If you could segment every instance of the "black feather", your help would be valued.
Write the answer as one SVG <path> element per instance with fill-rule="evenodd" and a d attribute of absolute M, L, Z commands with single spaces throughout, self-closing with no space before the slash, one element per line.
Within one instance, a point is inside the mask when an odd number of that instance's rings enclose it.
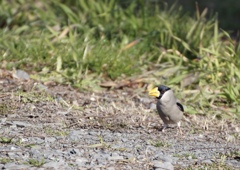
<path fill-rule="evenodd" d="M 162 85 L 160 85 L 159 87 L 158 85 L 158 90 L 160 93 L 164 93 L 169 90 L 170 90 L 170 88 L 166 86 Z"/>
<path fill-rule="evenodd" d="M 178 103 L 176 103 L 179 109 L 183 112 L 184 112 L 184 108 L 183 108 L 182 104 L 181 104 L 177 102 Z"/>

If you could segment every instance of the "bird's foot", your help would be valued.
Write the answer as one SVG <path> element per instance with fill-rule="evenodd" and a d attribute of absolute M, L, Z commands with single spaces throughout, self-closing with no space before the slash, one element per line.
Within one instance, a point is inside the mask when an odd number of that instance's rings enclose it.
<path fill-rule="evenodd" d="M 178 127 L 177 134 L 178 137 L 179 133 L 182 137 L 183 135 L 183 133 L 180 127 Z"/>
<path fill-rule="evenodd" d="M 183 138 L 184 135 L 180 126 L 181 124 L 181 122 L 178 122 L 177 125 L 177 132 L 176 136 L 179 136 L 179 133 Z"/>
<path fill-rule="evenodd" d="M 160 130 L 163 132 L 165 132 L 165 129 L 169 126 L 166 124 L 164 124 L 162 128 Z"/>

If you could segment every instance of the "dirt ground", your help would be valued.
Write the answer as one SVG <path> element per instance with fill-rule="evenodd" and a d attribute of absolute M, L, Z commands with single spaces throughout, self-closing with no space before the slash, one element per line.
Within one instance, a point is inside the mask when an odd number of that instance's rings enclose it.
<path fill-rule="evenodd" d="M 58 85 L 52 82 L 46 83 L 36 82 L 32 80 L 24 81 L 11 77 L 5 76 L 0 78 L 0 119 L 1 123 L 0 140 L 0 166 L 9 169 L 17 165 L 27 169 L 30 167 L 40 168 L 46 166 L 50 159 L 43 155 L 44 162 L 40 163 L 38 159 L 42 152 L 54 152 L 56 158 L 62 157 L 64 163 L 68 163 L 64 169 L 96 169 L 93 167 L 99 167 L 99 169 L 111 168 L 116 169 L 161 169 L 164 165 L 163 169 L 202 169 L 206 168 L 215 169 L 240 169 L 240 125 L 239 120 L 218 120 L 213 116 L 193 115 L 185 114 L 182 124 L 183 136 L 177 134 L 176 128 L 170 128 L 163 132 L 159 131 L 162 125 L 162 121 L 157 114 L 154 105 L 156 100 L 148 96 L 147 92 L 142 88 L 103 89 L 101 92 L 94 92 L 80 91 L 69 86 Z M 63 156 L 66 150 L 73 147 L 78 149 L 82 152 L 81 159 L 81 164 L 75 163 L 81 158 Z M 39 145 L 38 153 L 30 154 L 24 157 L 11 150 L 13 147 L 21 150 L 17 152 L 32 153 L 33 147 L 28 146 Z M 105 160 L 99 161 L 104 156 L 98 153 L 100 149 L 109 155 Z M 51 138 L 59 139 L 53 143 L 46 140 Z M 74 138 L 81 132 L 81 138 Z M 51 168 L 58 165 L 48 164 Z M 56 150 L 60 150 L 61 154 L 56 154 Z M 98 163 L 94 162 L 93 159 L 98 160 Z M 112 156 L 117 153 L 117 158 Z M 87 163 L 82 163 L 85 158 Z M 43 144 L 39 141 L 44 139 Z M 165 162 L 169 163 L 169 168 Z M 35 159 L 35 162 L 29 161 Z M 31 139 L 35 138 L 35 142 Z"/>

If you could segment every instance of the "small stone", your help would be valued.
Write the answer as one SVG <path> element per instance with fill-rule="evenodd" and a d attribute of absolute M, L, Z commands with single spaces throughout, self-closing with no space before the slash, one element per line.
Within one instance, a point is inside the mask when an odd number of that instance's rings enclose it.
<path fill-rule="evenodd" d="M 57 161 L 59 162 L 55 161 L 51 161 L 43 165 L 44 168 L 49 168 L 60 169 L 64 169 L 65 166 L 66 168 L 65 162 L 63 162 Z"/>
<path fill-rule="evenodd" d="M 74 130 L 70 131 L 70 132 L 68 136 L 68 140 L 69 139 L 72 141 L 77 141 L 81 139 L 83 134 L 84 134 L 82 131 L 78 130 Z"/>
<path fill-rule="evenodd" d="M 207 160 L 202 161 L 202 163 L 208 164 L 212 164 L 213 162 L 211 160 L 207 159 Z"/>
<path fill-rule="evenodd" d="M 77 100 L 75 100 L 72 102 L 73 106 L 79 107 L 79 104 Z"/>
<path fill-rule="evenodd" d="M 172 158 L 168 156 L 164 155 L 160 153 L 161 154 L 157 154 L 154 159 L 156 160 L 160 160 L 164 162 L 168 162 L 172 163 Z"/>
<path fill-rule="evenodd" d="M 1 169 L 16 169 L 14 170 L 23 169 L 28 169 L 31 167 L 27 165 L 20 165 L 13 163 L 6 163 L 4 167 Z"/>
<path fill-rule="evenodd" d="M 7 119 L 8 118 L 1 118 L 0 120 L 1 122 L 0 123 L 5 123 Z"/>
<path fill-rule="evenodd" d="M 18 127 L 23 128 L 24 127 L 33 126 L 30 124 L 25 122 L 19 121 L 13 121 L 13 124 L 15 124 L 17 128 Z"/>
<path fill-rule="evenodd" d="M 12 145 L 10 149 L 12 150 L 16 150 L 17 148 L 13 146 Z"/>
<path fill-rule="evenodd" d="M 114 152 L 110 155 L 113 156 L 119 156 L 119 154 L 115 152 Z"/>
<path fill-rule="evenodd" d="M 20 138 L 21 142 L 28 142 L 28 139 L 26 138 L 21 138 L 21 140 Z"/>
<path fill-rule="evenodd" d="M 75 160 L 77 165 L 80 166 L 84 166 L 89 162 L 88 159 L 87 159 L 83 157 L 77 157 L 79 158 L 75 158 L 77 159 Z"/>
<path fill-rule="evenodd" d="M 91 135 L 95 136 L 96 134 L 96 136 L 99 135 L 99 132 L 93 131 L 89 131 L 88 134 Z"/>
<path fill-rule="evenodd" d="M 225 137 L 228 143 L 229 142 L 234 142 L 235 141 L 235 137 L 233 135 L 229 135 L 229 134 Z"/>
<path fill-rule="evenodd" d="M 136 157 L 131 153 L 124 153 L 124 158 L 129 159 Z"/>
<path fill-rule="evenodd" d="M 151 110 L 156 110 L 156 104 L 154 103 L 150 103 L 149 108 Z"/>
<path fill-rule="evenodd" d="M 19 156 L 14 153 L 16 152 L 9 152 L 8 155 L 9 158 L 13 160 L 17 157 Z"/>
<path fill-rule="evenodd" d="M 156 169 L 163 169 L 170 170 L 174 170 L 174 169 L 173 165 L 169 162 L 154 161 L 153 164 L 153 168 Z"/>
<path fill-rule="evenodd" d="M 31 154 L 33 158 L 37 158 L 42 157 L 42 151 L 39 151 L 42 149 L 41 146 L 37 145 L 35 145 L 33 149 L 32 147 L 30 151 L 29 150 L 30 156 Z"/>
<path fill-rule="evenodd" d="M 40 90 L 46 91 L 48 88 L 48 87 L 40 83 L 34 83 L 34 86 Z"/>
<path fill-rule="evenodd" d="M 46 137 L 45 139 L 45 143 L 49 143 L 47 142 L 52 143 L 56 141 L 56 138 L 52 137 Z"/>
<path fill-rule="evenodd" d="M 121 138 L 121 141 L 124 143 L 128 141 L 130 139 L 125 138 Z"/>
<path fill-rule="evenodd" d="M 137 156 L 138 161 L 139 160 L 142 160 L 146 158 L 146 156 L 144 155 L 141 155 Z"/>
<path fill-rule="evenodd" d="M 44 155 L 45 158 L 49 160 L 55 160 L 55 156 L 54 153 L 50 152 L 45 152 Z"/>
<path fill-rule="evenodd" d="M 151 98 L 147 98 L 141 97 L 140 100 L 141 103 L 143 103 L 147 104 L 151 102 L 152 100 L 149 99 Z"/>
<path fill-rule="evenodd" d="M 123 160 L 124 159 L 123 156 L 112 156 L 107 159 L 109 160 L 114 160 L 112 161 Z"/>
<path fill-rule="evenodd" d="M 29 80 L 30 78 L 29 74 L 26 72 L 22 70 L 17 70 L 13 72 L 13 77 L 24 80 Z"/>
<path fill-rule="evenodd" d="M 118 137 L 122 137 L 122 133 L 116 133 L 114 134 Z"/>

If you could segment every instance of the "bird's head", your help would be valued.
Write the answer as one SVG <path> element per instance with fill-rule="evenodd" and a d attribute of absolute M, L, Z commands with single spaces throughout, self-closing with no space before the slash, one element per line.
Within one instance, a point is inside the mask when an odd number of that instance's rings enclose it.
<path fill-rule="evenodd" d="M 157 87 L 156 87 L 149 91 L 149 95 L 158 98 L 156 99 L 161 99 L 161 98 L 166 91 L 170 90 L 170 88 L 166 86 L 162 85 L 161 85 Z"/>

